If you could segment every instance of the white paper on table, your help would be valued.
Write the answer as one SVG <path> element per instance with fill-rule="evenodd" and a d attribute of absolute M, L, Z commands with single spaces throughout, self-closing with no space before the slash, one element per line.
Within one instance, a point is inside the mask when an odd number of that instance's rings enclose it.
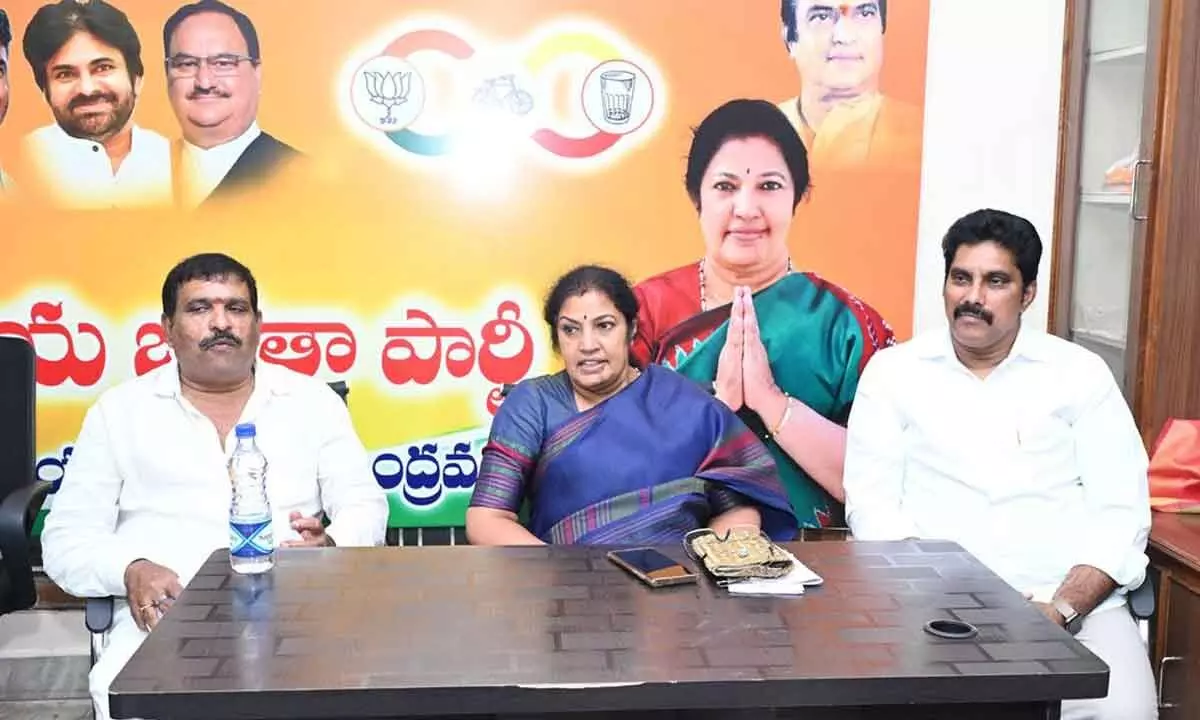
<path fill-rule="evenodd" d="M 815 586 L 823 583 L 823 579 L 802 563 L 789 551 L 783 550 L 793 561 L 792 569 L 786 574 L 777 578 L 751 578 L 731 584 L 727 588 L 731 594 L 765 595 L 803 595 L 805 586 Z"/>

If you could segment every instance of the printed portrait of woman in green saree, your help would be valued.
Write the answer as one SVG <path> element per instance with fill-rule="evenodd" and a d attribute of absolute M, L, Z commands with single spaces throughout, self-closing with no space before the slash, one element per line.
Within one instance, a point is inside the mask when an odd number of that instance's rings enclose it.
<path fill-rule="evenodd" d="M 702 259 L 640 282 L 636 287 L 640 309 L 633 353 L 638 363 L 666 365 L 705 385 L 764 439 L 775 461 L 802 529 L 844 526 L 842 474 L 845 451 L 845 427 L 861 372 L 874 352 L 895 342 L 891 329 L 876 311 L 841 287 L 792 266 L 787 243 L 792 217 L 810 186 L 806 147 L 785 115 L 769 101 L 738 99 L 716 108 L 694 131 L 684 183 L 697 213 L 704 244 Z"/>

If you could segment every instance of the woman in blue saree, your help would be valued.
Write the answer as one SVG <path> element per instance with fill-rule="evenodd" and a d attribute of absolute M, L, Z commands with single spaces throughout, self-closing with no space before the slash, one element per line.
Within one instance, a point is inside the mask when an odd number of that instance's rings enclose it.
<path fill-rule="evenodd" d="M 544 311 L 555 349 L 564 360 L 564 371 L 523 381 L 511 391 L 496 414 L 466 519 L 468 539 L 476 545 L 559 544 L 658 544 L 679 542 L 688 531 L 707 526 L 720 532 L 735 526 L 758 526 L 776 541 L 794 538 L 797 522 L 768 450 L 734 413 L 691 380 L 659 365 L 641 371 L 629 362 L 638 311 L 637 300 L 628 282 L 614 270 L 584 265 L 563 276 L 548 295 Z"/>

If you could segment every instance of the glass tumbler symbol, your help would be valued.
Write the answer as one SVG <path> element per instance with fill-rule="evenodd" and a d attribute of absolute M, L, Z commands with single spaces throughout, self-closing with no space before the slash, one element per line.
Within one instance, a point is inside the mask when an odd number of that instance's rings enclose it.
<path fill-rule="evenodd" d="M 634 73 L 624 70 L 612 70 L 601 73 L 600 78 L 600 89 L 602 97 L 604 118 L 607 122 L 614 124 L 623 124 L 628 122 L 630 118 L 636 78 Z"/>

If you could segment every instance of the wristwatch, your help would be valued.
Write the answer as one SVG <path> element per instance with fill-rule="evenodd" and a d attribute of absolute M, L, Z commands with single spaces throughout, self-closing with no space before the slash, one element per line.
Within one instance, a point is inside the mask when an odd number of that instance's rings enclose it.
<path fill-rule="evenodd" d="M 1074 635 L 1078 633 L 1082 626 L 1083 618 L 1074 608 L 1063 600 L 1056 599 L 1052 601 L 1052 605 L 1055 609 L 1064 619 L 1063 626 L 1070 634 Z"/>

